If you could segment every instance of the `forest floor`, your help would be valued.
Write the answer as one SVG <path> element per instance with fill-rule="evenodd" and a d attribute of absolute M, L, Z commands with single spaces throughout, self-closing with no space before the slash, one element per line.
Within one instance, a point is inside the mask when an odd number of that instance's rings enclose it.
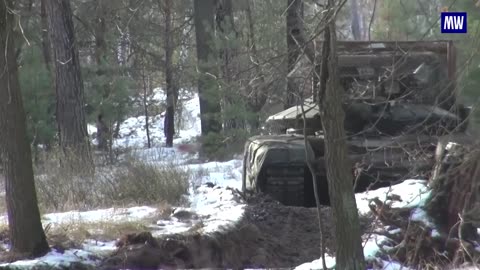
<path fill-rule="evenodd" d="M 121 267 L 132 268 L 153 269 L 160 266 L 164 269 L 193 268 L 218 268 L 253 269 L 278 268 L 321 269 L 322 265 L 319 259 L 321 238 L 318 220 L 317 208 L 291 207 L 284 206 L 266 196 L 256 195 L 246 198 L 244 212 L 242 217 L 226 229 L 221 229 L 209 234 L 191 231 L 180 235 L 170 235 L 153 239 L 146 241 L 144 237 L 139 241 L 131 242 L 120 248 L 101 263 L 100 269 L 117 269 Z M 377 267 L 380 260 L 381 268 L 374 269 L 400 269 L 400 264 L 390 261 L 384 261 L 376 256 L 382 245 L 387 244 L 388 238 L 375 233 L 376 229 L 385 229 L 376 223 L 373 216 L 369 214 L 368 203 L 371 199 L 376 198 L 399 207 L 415 207 L 422 203 L 427 194 L 425 194 L 425 181 L 417 180 L 408 180 L 403 183 L 392 187 L 356 195 L 356 199 L 360 209 L 363 238 L 364 253 L 367 259 L 375 261 Z M 323 226 L 327 267 L 333 267 L 335 263 L 335 243 L 333 229 L 331 208 L 325 206 L 320 208 L 320 214 Z M 421 220 L 425 216 L 417 215 L 414 219 Z M 397 198 L 401 196 L 403 200 L 396 199 L 393 203 L 392 197 Z"/>
<path fill-rule="evenodd" d="M 0 269 L 30 269 L 34 266 L 39 267 L 69 267 L 78 263 L 97 269 L 111 269 L 128 268 L 155 269 L 160 266 L 164 269 L 225 267 L 232 268 L 277 268 L 320 269 L 320 238 L 317 208 L 287 207 L 265 196 L 255 196 L 244 198 L 233 188 L 207 182 L 197 188 L 191 199 L 191 206 L 165 209 L 160 207 L 142 206 L 120 209 L 105 209 L 81 212 L 54 213 L 43 216 L 44 223 L 51 224 L 50 230 L 58 233 L 48 233 L 53 250 L 49 254 L 41 258 L 0 265 Z M 417 180 L 408 180 L 391 188 L 385 188 L 356 195 L 362 226 L 364 251 L 366 258 L 374 260 L 382 245 L 388 244 L 388 237 L 375 234 L 375 230 L 381 227 L 369 213 L 368 203 L 374 197 L 399 207 L 420 206 L 428 195 L 425 191 L 425 181 Z M 332 267 L 335 263 L 334 257 L 335 247 L 331 211 L 329 207 L 321 207 L 321 216 L 323 224 L 327 267 Z M 412 219 L 420 220 L 424 217 L 420 208 L 412 214 Z M 397 269 L 398 263 L 383 261 L 384 265 L 392 265 L 383 269 Z M 4 248 L 8 250 L 7 240 L 5 236 Z"/>

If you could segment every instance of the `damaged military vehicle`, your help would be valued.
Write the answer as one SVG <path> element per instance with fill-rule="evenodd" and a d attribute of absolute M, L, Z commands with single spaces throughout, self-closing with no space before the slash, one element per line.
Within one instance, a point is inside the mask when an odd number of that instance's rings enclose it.
<path fill-rule="evenodd" d="M 413 177 L 428 177 L 434 164 L 434 154 L 438 138 L 447 134 L 464 133 L 467 127 L 469 110 L 458 103 L 455 94 L 455 49 L 452 41 L 412 42 L 346 42 L 339 42 L 338 58 L 341 89 L 344 93 L 345 128 L 347 135 L 348 155 L 354 180 L 352 187 L 357 192 L 389 185 Z M 294 106 L 269 117 L 266 122 L 268 134 L 251 137 L 245 144 L 243 171 L 243 190 L 267 194 L 285 205 L 313 207 L 315 203 L 312 175 L 316 176 L 320 203 L 326 205 L 330 203 L 324 158 L 324 147 L 321 121 L 318 105 L 311 99 L 306 99 L 302 105 Z M 313 171 L 309 171 L 309 164 L 313 167 Z M 307 128 L 304 129 L 304 115 Z M 304 136 L 308 137 L 306 145 Z"/>

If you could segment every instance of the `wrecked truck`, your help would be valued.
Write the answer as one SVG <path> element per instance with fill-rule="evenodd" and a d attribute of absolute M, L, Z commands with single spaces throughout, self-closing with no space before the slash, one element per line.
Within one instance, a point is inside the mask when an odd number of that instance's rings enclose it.
<path fill-rule="evenodd" d="M 455 94 L 455 49 L 452 41 L 416 42 L 339 42 L 339 73 L 341 86 L 339 91 L 344 91 L 345 128 L 347 135 L 348 156 L 353 179 L 352 188 L 357 192 L 390 185 L 412 177 L 428 177 L 434 164 L 434 154 L 439 137 L 449 134 L 465 133 L 468 126 L 469 109 L 458 103 Z M 297 105 L 270 116 L 265 123 L 269 134 L 251 137 L 246 141 L 244 154 L 242 187 L 243 191 L 267 194 L 285 205 L 315 207 L 315 201 L 312 177 L 316 176 L 317 186 L 321 204 L 330 205 L 324 157 L 324 141 L 318 104 L 311 98 Z M 307 124 L 304 129 L 304 118 Z"/>

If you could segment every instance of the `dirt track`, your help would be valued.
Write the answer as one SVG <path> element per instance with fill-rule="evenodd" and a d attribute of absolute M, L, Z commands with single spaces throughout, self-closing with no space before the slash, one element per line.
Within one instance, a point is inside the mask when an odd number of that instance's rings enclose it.
<path fill-rule="evenodd" d="M 265 197 L 257 196 L 249 199 L 244 219 L 234 228 L 209 235 L 203 235 L 196 233 L 185 235 L 172 235 L 153 240 L 141 238 L 140 240 L 121 248 L 112 256 L 105 260 L 101 269 L 116 269 L 123 267 L 147 269 L 167 268 L 255 268 L 262 267 L 287 268 L 320 258 L 320 239 L 316 209 L 297 207 L 284 207 L 277 202 Z M 327 253 L 334 251 L 332 235 L 331 211 L 329 207 L 322 207 L 322 219 L 324 223 Z"/>

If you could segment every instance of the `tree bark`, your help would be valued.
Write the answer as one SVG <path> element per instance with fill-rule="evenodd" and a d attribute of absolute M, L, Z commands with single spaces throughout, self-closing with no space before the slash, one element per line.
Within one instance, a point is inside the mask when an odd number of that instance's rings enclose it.
<path fill-rule="evenodd" d="M 5 173 L 6 199 L 11 247 L 11 252 L 37 257 L 45 254 L 49 249 L 41 222 L 34 181 L 31 152 L 26 133 L 26 121 L 20 89 L 16 59 L 14 34 L 13 29 L 15 24 L 14 16 L 11 12 L 13 5 L 11 0 L 0 1 L 0 49 L 3 52 L 0 57 L 0 66 L 4 68 L 0 76 L 0 155 Z"/>
<path fill-rule="evenodd" d="M 351 0 L 351 16 L 352 14 L 351 28 L 354 40 L 361 40 L 363 31 L 361 23 L 362 23 L 362 20 L 360 16 L 361 12 L 359 9 L 358 0 Z"/>
<path fill-rule="evenodd" d="M 287 39 L 287 74 L 293 71 L 300 56 L 301 52 L 298 42 L 300 41 L 303 34 L 303 0 L 288 0 L 287 5 L 288 3 L 286 19 Z M 284 107 L 286 109 L 295 105 L 298 100 L 297 96 L 298 90 L 298 86 L 295 82 L 293 77 L 287 76 L 287 93 L 285 102 Z"/>
<path fill-rule="evenodd" d="M 107 75 L 107 70 L 109 67 L 108 58 L 107 54 L 108 50 L 106 38 L 107 27 L 106 22 L 106 17 L 107 3 L 103 0 L 98 0 L 97 2 L 94 28 L 95 38 L 95 52 L 96 70 L 96 74 L 102 82 L 101 88 L 103 100 L 108 100 L 111 93 L 111 89 L 108 81 L 107 81 L 100 77 Z M 99 150 L 110 150 L 110 142 L 113 138 L 109 128 L 108 132 L 98 133 L 97 132 L 98 140 L 104 142 L 106 147 L 102 149 L 99 143 Z M 100 114 L 106 115 L 107 114 L 101 106 L 100 109 Z M 111 128 L 111 118 L 107 117 L 107 123 Z"/>
<path fill-rule="evenodd" d="M 351 165 L 348 161 L 347 156 L 346 134 L 344 128 L 344 112 L 342 106 L 342 101 L 343 93 L 338 80 L 338 60 L 336 46 L 336 37 L 335 20 L 332 20 L 329 24 L 327 31 L 325 33 L 325 43 L 329 43 L 329 49 L 328 54 L 321 57 L 328 57 L 328 78 L 324 94 L 320 100 L 321 116 L 325 142 L 325 159 L 329 190 L 333 211 L 337 247 L 336 252 L 336 269 L 365 269 L 361 235 L 358 212 L 353 189 L 353 177 L 350 171 Z M 334 0 L 328 0 L 328 8 L 335 9 Z M 320 79 L 321 82 L 325 82 L 325 79 Z"/>
<path fill-rule="evenodd" d="M 464 239 L 474 239 L 478 237 L 475 227 L 480 226 L 479 211 L 480 201 L 478 195 L 480 191 L 480 157 L 480 152 L 474 145 L 455 145 L 450 148 L 448 156 L 445 150 L 447 143 L 447 138 L 441 138 L 438 143 L 435 158 L 436 163 L 434 167 L 434 171 L 430 180 L 431 194 L 425 205 L 425 209 L 438 227 L 440 232 L 449 235 L 453 235 L 457 236 L 460 228 Z M 460 216 L 463 220 L 463 224 L 461 221 Z"/>
<path fill-rule="evenodd" d="M 79 158 L 86 164 L 93 164 L 87 132 L 84 108 L 84 92 L 77 49 L 75 44 L 74 27 L 72 19 L 72 13 L 69 0 L 48 0 L 46 4 L 50 39 L 52 43 L 55 69 L 55 81 L 57 105 L 56 115 L 58 127 L 60 147 L 67 153 L 72 153 Z"/>
<path fill-rule="evenodd" d="M 173 139 L 175 132 L 175 110 L 178 93 L 174 84 L 173 71 L 173 55 L 174 51 L 173 42 L 173 35 L 172 31 L 173 25 L 173 20 L 172 16 L 173 10 L 173 0 L 165 0 L 164 3 L 165 25 L 165 31 L 164 36 L 165 44 L 164 42 L 165 58 L 165 76 L 167 100 L 167 105 L 165 119 L 165 125 L 164 125 L 166 140 L 166 147 L 173 147 Z"/>
<path fill-rule="evenodd" d="M 265 76 L 261 66 L 260 67 L 256 43 L 255 32 L 255 24 L 253 19 L 250 0 L 246 0 L 246 9 L 248 24 L 248 38 L 251 58 L 253 63 L 255 67 L 256 75 L 259 78 L 254 81 L 260 81 L 251 86 L 253 94 L 249 95 L 250 96 L 248 100 L 249 109 L 256 114 L 256 117 L 249 122 L 251 127 L 255 132 L 260 126 L 259 112 L 265 104 L 267 100 L 268 95 L 265 88 Z"/>
<path fill-rule="evenodd" d="M 42 51 L 46 67 L 49 72 L 51 72 L 52 57 L 51 54 L 51 45 L 48 34 L 48 20 L 46 12 L 46 3 L 44 3 L 48 0 L 41 0 L 41 20 L 42 42 Z"/>
<path fill-rule="evenodd" d="M 143 90 L 143 104 L 144 108 L 145 124 L 147 140 L 147 147 L 150 148 L 151 148 L 150 128 L 149 124 L 149 120 L 148 105 L 149 105 L 147 100 L 149 87 L 149 83 L 147 83 L 145 73 L 145 69 L 144 67 L 142 72 Z"/>
<path fill-rule="evenodd" d="M 107 49 L 107 45 L 105 37 L 106 31 L 105 12 L 106 14 L 106 5 L 105 0 L 97 0 L 96 12 L 94 29 L 95 35 L 95 58 L 97 66 L 97 74 L 102 76 L 105 72 L 106 59 Z"/>
<path fill-rule="evenodd" d="M 222 125 L 220 119 L 221 108 L 218 87 L 217 83 L 218 71 L 216 67 L 216 59 L 214 31 L 215 0 L 194 0 L 194 19 L 196 35 L 196 43 L 198 66 L 199 73 L 198 76 L 198 88 L 200 104 L 201 124 L 202 135 L 206 135 L 210 133 L 219 133 L 222 129 Z"/>
<path fill-rule="evenodd" d="M 219 60 L 221 64 L 222 88 L 223 103 L 225 108 L 234 106 L 239 103 L 236 99 L 235 87 L 233 84 L 234 80 L 234 60 L 236 53 L 236 43 L 238 36 L 238 34 L 235 29 L 232 0 L 217 0 L 216 13 L 216 26 L 218 39 L 220 44 L 219 50 Z M 239 125 L 241 117 L 237 115 L 228 115 L 224 114 L 225 119 L 224 124 L 224 129 L 233 129 L 237 128 L 237 121 Z"/>

